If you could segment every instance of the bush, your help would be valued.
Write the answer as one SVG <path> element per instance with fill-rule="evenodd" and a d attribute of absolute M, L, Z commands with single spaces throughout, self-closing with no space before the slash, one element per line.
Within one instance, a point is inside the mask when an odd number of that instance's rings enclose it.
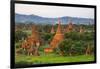
<path fill-rule="evenodd" d="M 20 42 L 15 43 L 15 46 L 16 48 L 20 48 L 21 46 L 22 41 L 18 41 Z"/>
<path fill-rule="evenodd" d="M 84 35 L 83 33 L 81 38 L 85 41 L 89 41 L 94 40 L 94 33 L 92 32 L 85 32 Z"/>
<path fill-rule="evenodd" d="M 69 39 L 68 39 L 61 41 L 58 45 L 58 47 L 55 51 L 60 54 L 62 54 L 64 56 L 71 56 L 78 55 L 85 54 L 85 50 L 86 44 L 84 41 L 77 41 Z"/>
<path fill-rule="evenodd" d="M 61 41 L 58 45 L 58 47 L 56 51 L 58 51 L 59 54 L 64 56 L 69 55 L 70 55 L 70 52 L 72 44 L 72 40 L 65 40 Z"/>
<path fill-rule="evenodd" d="M 21 40 L 26 38 L 27 37 L 27 33 L 24 32 L 20 30 L 21 31 L 16 31 L 15 34 L 15 41 L 18 42 Z"/>
<path fill-rule="evenodd" d="M 80 34 L 77 32 L 68 32 L 70 33 L 65 33 L 64 35 L 66 39 L 79 40 L 80 38 Z"/>
<path fill-rule="evenodd" d="M 42 32 L 41 37 L 44 41 L 45 42 L 49 43 L 51 40 L 54 34 L 47 33 L 43 33 Z"/>
<path fill-rule="evenodd" d="M 71 48 L 73 56 L 74 55 L 80 55 L 84 54 L 85 46 L 85 45 L 84 41 L 73 41 L 73 44 Z"/>
<path fill-rule="evenodd" d="M 65 38 L 66 39 L 79 40 L 87 41 L 94 40 L 94 33 L 92 32 L 85 32 L 81 34 L 78 32 L 69 32 L 71 33 L 66 33 L 64 34 Z"/>

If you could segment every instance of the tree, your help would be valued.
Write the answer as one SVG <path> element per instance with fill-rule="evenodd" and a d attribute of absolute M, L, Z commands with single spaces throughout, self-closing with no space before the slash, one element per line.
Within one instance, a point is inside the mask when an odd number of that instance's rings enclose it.
<path fill-rule="evenodd" d="M 79 40 L 80 38 L 80 34 L 77 32 L 68 32 L 70 33 L 66 33 L 64 34 L 65 38 L 66 39 Z"/>
<path fill-rule="evenodd" d="M 84 41 L 73 41 L 73 44 L 71 48 L 73 56 L 74 55 L 80 55 L 84 54 L 85 46 L 85 45 Z"/>
<path fill-rule="evenodd" d="M 46 43 L 49 43 L 52 38 L 54 34 L 48 33 L 43 33 L 42 32 L 41 37 Z"/>
<path fill-rule="evenodd" d="M 20 30 L 18 31 L 16 31 L 15 34 L 15 41 L 18 42 L 19 42 L 19 40 L 25 39 L 27 37 L 27 33 L 24 32 Z"/>
<path fill-rule="evenodd" d="M 59 54 L 65 56 L 69 56 L 80 55 L 85 54 L 85 47 L 86 43 L 85 45 L 84 41 L 79 41 L 68 39 L 66 39 L 62 41 L 58 44 L 58 46 L 56 50 Z"/>
<path fill-rule="evenodd" d="M 71 55 L 71 54 L 70 50 L 71 52 L 72 40 L 64 40 L 59 43 L 56 51 L 60 51 L 58 53 L 61 55 L 66 56 L 67 55 Z"/>

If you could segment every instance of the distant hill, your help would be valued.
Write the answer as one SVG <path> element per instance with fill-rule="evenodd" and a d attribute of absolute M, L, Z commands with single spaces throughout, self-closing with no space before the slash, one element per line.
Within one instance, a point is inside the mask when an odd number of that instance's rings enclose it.
<path fill-rule="evenodd" d="M 15 17 L 15 22 L 18 23 L 30 23 L 43 24 L 57 24 L 58 18 L 48 18 L 35 15 L 31 15 L 17 14 L 16 12 Z M 94 20 L 93 19 L 85 18 L 79 18 L 75 17 L 63 16 L 65 17 L 60 17 L 60 19 L 62 23 L 63 24 L 67 24 L 69 19 L 70 18 L 73 23 L 76 24 L 89 24 L 91 21 L 91 24 L 94 24 Z"/>

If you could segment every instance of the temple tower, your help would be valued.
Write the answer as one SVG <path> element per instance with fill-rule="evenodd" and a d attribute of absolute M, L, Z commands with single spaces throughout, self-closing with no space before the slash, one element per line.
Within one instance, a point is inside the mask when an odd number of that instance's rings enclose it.
<path fill-rule="evenodd" d="M 71 19 L 69 19 L 69 24 L 67 25 L 66 32 L 72 32 L 73 30 L 73 25 Z"/>
<path fill-rule="evenodd" d="M 51 48 L 56 48 L 60 41 L 61 42 L 63 40 L 64 36 L 61 29 L 61 22 L 59 18 L 58 20 L 58 25 L 56 33 L 53 38 L 50 44 Z"/>
<path fill-rule="evenodd" d="M 26 49 L 26 51 L 28 52 L 29 56 L 30 54 L 35 55 L 39 55 L 38 51 L 40 44 L 40 40 L 39 33 L 36 29 L 36 26 L 32 26 L 32 35 L 27 37 L 25 40 L 26 41 L 22 43 L 22 48 Z"/>

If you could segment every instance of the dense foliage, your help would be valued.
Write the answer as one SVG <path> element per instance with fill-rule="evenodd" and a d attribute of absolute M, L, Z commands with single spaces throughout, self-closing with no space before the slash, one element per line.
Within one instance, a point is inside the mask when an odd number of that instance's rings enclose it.
<path fill-rule="evenodd" d="M 86 33 L 86 32 L 81 34 L 77 32 L 72 32 L 68 33 L 65 33 L 65 39 L 58 44 L 58 48 L 55 50 L 62 55 L 65 55 L 63 56 L 68 55 L 79 55 L 86 54 L 87 48 L 88 50 L 90 53 L 88 54 L 92 54 L 94 50 L 94 36 L 92 32 L 90 32 Z"/>
<path fill-rule="evenodd" d="M 15 34 L 15 41 L 18 42 L 21 40 L 23 40 L 27 37 L 27 33 L 24 32 L 20 30 L 18 31 L 16 31 Z"/>
<path fill-rule="evenodd" d="M 76 30 L 77 31 L 69 32 L 64 32 L 64 40 L 59 43 L 57 48 L 56 48 L 54 52 L 61 55 L 66 56 L 70 55 L 68 56 L 70 56 L 86 54 L 87 53 L 87 49 L 89 49 L 90 53 L 88 54 L 93 54 L 94 48 L 94 38 L 93 25 L 74 25 Z M 43 52 L 43 49 L 46 47 L 44 46 L 49 47 L 49 45 L 52 39 L 55 34 L 56 33 L 52 34 L 50 32 L 52 25 L 48 24 L 46 25 L 36 25 L 38 31 L 39 31 L 41 39 L 42 39 L 42 47 L 39 47 L 42 49 L 38 49 L 41 51 L 39 52 Z M 19 47 L 24 39 L 28 37 L 26 36 L 28 36 L 30 32 L 29 30 L 31 30 L 31 26 L 35 24 L 25 24 L 27 25 L 23 24 L 17 24 L 19 25 L 15 25 L 21 30 L 16 31 L 15 34 L 16 47 L 19 48 Z M 85 32 L 81 33 L 79 32 L 79 28 L 80 26 L 84 27 Z M 55 26 L 54 24 L 54 29 L 56 32 L 57 27 L 57 23 Z M 62 28 L 66 28 L 66 25 L 62 25 Z M 26 31 L 28 32 L 25 32 Z"/>

